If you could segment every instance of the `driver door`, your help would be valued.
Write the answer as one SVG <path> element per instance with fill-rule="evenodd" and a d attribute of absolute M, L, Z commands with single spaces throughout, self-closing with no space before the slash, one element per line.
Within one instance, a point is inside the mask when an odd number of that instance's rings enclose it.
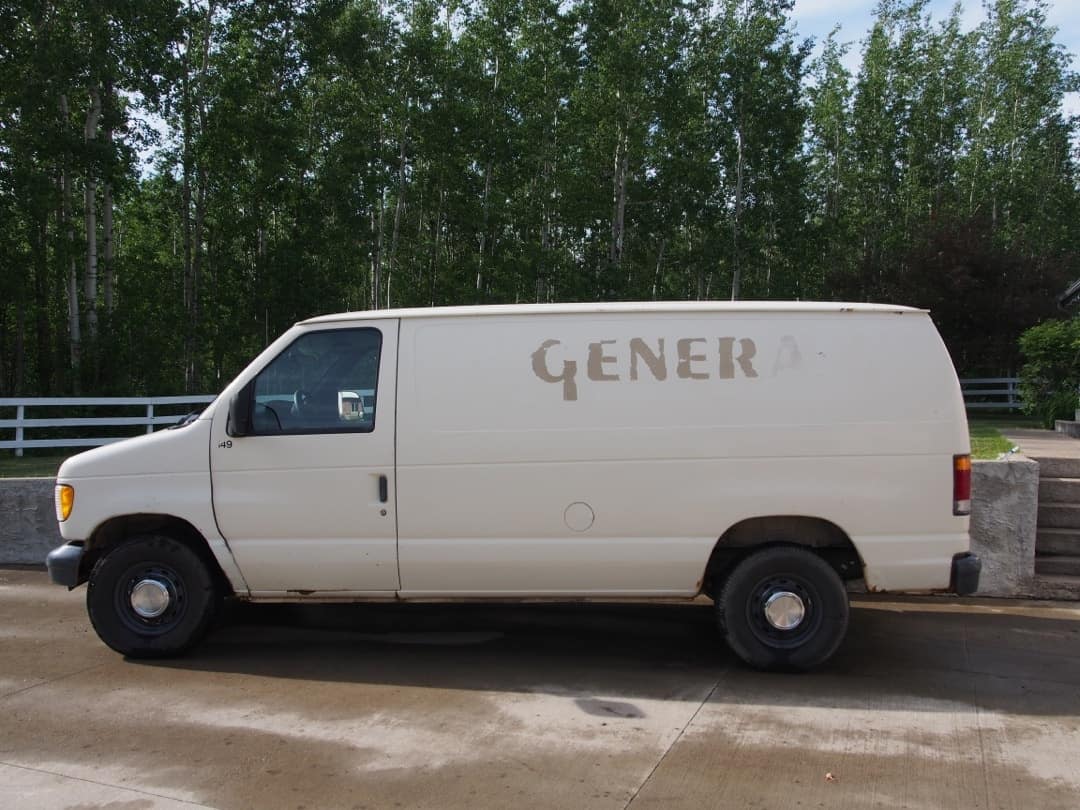
<path fill-rule="evenodd" d="M 258 373 L 247 390 L 251 432 L 241 437 L 228 436 L 224 411 L 214 417 L 210 451 L 214 506 L 217 522 L 254 596 L 395 592 L 398 586 L 394 435 L 398 321 L 374 320 L 305 330 Z"/>

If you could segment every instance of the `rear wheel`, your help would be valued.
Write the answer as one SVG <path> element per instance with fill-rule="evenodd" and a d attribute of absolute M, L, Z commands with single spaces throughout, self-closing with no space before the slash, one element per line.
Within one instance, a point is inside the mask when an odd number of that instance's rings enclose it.
<path fill-rule="evenodd" d="M 741 659 L 755 668 L 766 670 L 806 670 L 821 664 L 834 654 L 846 634 L 849 611 L 847 594 L 841 579 L 831 566 L 811 551 L 801 547 L 775 546 L 752 553 L 735 566 L 726 579 L 716 604 L 718 622 L 728 644 Z"/>
<path fill-rule="evenodd" d="M 207 564 L 189 547 L 165 536 L 148 535 L 134 538 L 108 551 L 95 565 L 90 576 L 87 594 L 87 607 L 91 622 L 99 636 L 109 647 L 125 655 L 138 658 L 165 657 L 179 654 L 195 644 L 203 635 L 213 614 L 216 600 L 214 580 Z"/>

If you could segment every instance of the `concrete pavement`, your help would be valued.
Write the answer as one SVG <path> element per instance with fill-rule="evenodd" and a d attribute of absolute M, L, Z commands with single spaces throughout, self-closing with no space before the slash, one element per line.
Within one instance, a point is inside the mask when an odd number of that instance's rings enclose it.
<path fill-rule="evenodd" d="M 1001 432 L 1009 440 L 1019 447 L 1022 453 L 1033 458 L 1045 457 L 1064 458 L 1080 458 L 1080 440 L 1062 433 L 1049 430 L 1025 428 L 1003 428 Z"/>
<path fill-rule="evenodd" d="M 1080 794 L 1080 605 L 979 601 L 857 599 L 849 638 L 831 664 L 808 676 L 766 675 L 744 669 L 717 639 L 709 605 L 375 605 L 324 607 L 239 607 L 231 611 L 202 647 L 180 661 L 148 663 L 126 661 L 100 644 L 84 616 L 84 594 L 50 586 L 40 571 L 0 569 L 0 808 L 504 808 L 1077 808 Z"/>

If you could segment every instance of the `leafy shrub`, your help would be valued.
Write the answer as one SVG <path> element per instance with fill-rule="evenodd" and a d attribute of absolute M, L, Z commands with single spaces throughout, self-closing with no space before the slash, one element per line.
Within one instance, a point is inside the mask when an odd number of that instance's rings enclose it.
<path fill-rule="evenodd" d="M 1045 427 L 1052 428 L 1056 419 L 1073 419 L 1075 411 L 1080 405 L 1078 401 L 1078 387 L 1080 383 L 1080 317 L 1067 320 L 1050 320 L 1027 330 L 1020 336 L 1019 345 L 1025 361 L 1020 373 L 1020 391 L 1026 412 L 1037 416 Z"/>

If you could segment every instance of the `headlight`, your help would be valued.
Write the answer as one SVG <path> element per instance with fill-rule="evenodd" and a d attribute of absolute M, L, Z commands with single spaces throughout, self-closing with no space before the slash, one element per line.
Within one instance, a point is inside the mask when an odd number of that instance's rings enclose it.
<path fill-rule="evenodd" d="M 55 488 L 55 504 L 57 520 L 62 523 L 67 520 L 71 513 L 73 506 L 75 494 L 72 486 L 64 484 L 58 484 Z"/>

